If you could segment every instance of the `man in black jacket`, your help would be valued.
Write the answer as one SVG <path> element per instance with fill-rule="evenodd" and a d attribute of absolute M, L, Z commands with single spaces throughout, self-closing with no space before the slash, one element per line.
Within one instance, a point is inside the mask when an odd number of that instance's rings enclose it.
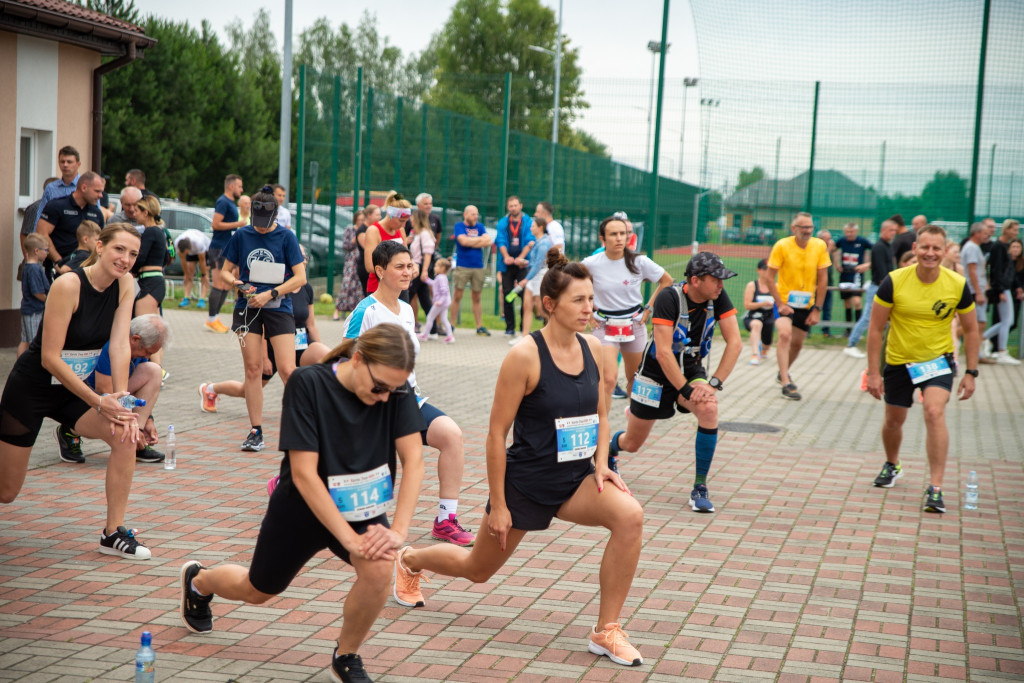
<path fill-rule="evenodd" d="M 866 354 L 857 347 L 858 340 L 867 332 L 874 297 L 879 285 L 888 273 L 895 269 L 895 263 L 892 244 L 896 236 L 897 224 L 894 220 L 888 219 L 881 224 L 878 241 L 872 246 L 870 259 L 871 263 L 871 282 L 866 286 L 863 301 L 863 311 L 855 326 L 851 332 L 844 353 L 849 356 L 860 359 L 866 358 Z"/>
<path fill-rule="evenodd" d="M 987 295 L 995 310 L 997 321 L 984 332 L 984 340 L 993 340 L 994 352 L 991 357 L 999 364 L 1019 365 L 1022 363 L 1008 354 L 1007 349 L 1009 331 L 1014 321 L 1014 304 L 1013 287 L 1015 272 L 1014 265 L 1009 255 L 1008 244 L 1017 237 L 1019 230 L 1019 221 L 1007 218 L 1003 225 L 1001 237 L 991 243 L 989 258 L 989 289 Z"/>

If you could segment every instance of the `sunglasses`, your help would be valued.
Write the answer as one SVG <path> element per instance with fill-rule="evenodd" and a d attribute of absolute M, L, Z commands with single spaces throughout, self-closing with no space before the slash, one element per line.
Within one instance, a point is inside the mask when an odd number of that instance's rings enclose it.
<path fill-rule="evenodd" d="M 392 387 L 378 381 L 374 376 L 370 368 L 368 363 L 364 363 L 373 385 L 370 393 L 377 394 L 389 393 L 393 395 L 404 395 L 409 393 L 410 389 L 409 385 L 406 383 L 398 387 Z"/>
<path fill-rule="evenodd" d="M 254 211 L 265 212 L 269 213 L 278 209 L 278 204 L 274 201 L 267 202 L 259 201 L 253 201 L 251 207 Z"/>

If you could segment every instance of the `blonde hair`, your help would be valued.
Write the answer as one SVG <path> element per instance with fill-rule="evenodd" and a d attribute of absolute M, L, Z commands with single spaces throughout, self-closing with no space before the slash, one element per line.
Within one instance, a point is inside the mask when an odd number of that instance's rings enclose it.
<path fill-rule="evenodd" d="M 449 260 L 444 257 L 440 257 L 434 261 L 435 272 L 442 271 L 446 273 L 450 270 L 451 264 Z"/>
<path fill-rule="evenodd" d="M 427 213 L 418 209 L 413 209 L 411 217 L 411 223 L 413 228 L 416 233 L 420 233 L 424 230 L 428 230 L 430 226 Z"/>
<path fill-rule="evenodd" d="M 24 244 L 26 251 L 31 251 L 37 249 L 43 249 L 48 248 L 48 244 L 46 238 L 37 233 L 31 233 L 25 236 Z"/>
<path fill-rule="evenodd" d="M 139 199 L 136 205 L 144 209 L 154 220 L 157 226 L 163 226 L 163 222 L 160 218 L 161 208 L 158 199 L 151 195 L 145 195 Z"/>
<path fill-rule="evenodd" d="M 363 332 L 357 337 L 344 340 L 327 354 L 321 362 L 328 364 L 342 358 L 351 359 L 355 352 L 359 352 L 366 362 L 377 364 L 410 372 L 414 371 L 415 359 L 415 348 L 407 331 L 395 323 L 382 323 Z"/>
<path fill-rule="evenodd" d="M 399 193 L 392 190 L 385 199 L 383 208 L 385 210 L 390 207 L 404 208 L 411 209 L 413 205 Z"/>
<path fill-rule="evenodd" d="M 84 238 L 98 235 L 101 233 L 101 229 L 98 224 L 90 220 L 83 220 L 76 231 L 76 237 L 80 243 Z"/>
<path fill-rule="evenodd" d="M 106 225 L 100 233 L 97 239 L 97 245 L 102 244 L 107 244 L 113 240 L 117 234 L 122 232 L 127 233 L 140 240 L 139 234 L 135 227 L 127 223 L 121 222 L 114 222 Z M 94 248 L 87 260 L 82 265 L 82 267 L 94 265 L 98 261 L 99 257 L 98 249 Z"/>

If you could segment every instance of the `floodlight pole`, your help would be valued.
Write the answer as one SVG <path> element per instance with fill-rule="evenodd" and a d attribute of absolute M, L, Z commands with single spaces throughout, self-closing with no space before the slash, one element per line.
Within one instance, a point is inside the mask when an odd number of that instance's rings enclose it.
<path fill-rule="evenodd" d="M 681 183 L 683 180 L 683 172 L 684 142 L 686 129 L 685 126 L 688 88 L 698 85 L 700 79 L 694 78 L 684 78 L 684 89 L 682 115 L 682 123 L 680 135 L 679 159 L 678 172 L 678 177 Z"/>
<path fill-rule="evenodd" d="M 667 32 L 670 0 L 664 0 L 661 40 L 658 44 L 660 55 L 660 61 L 658 79 L 658 93 L 656 109 L 653 148 L 653 156 L 651 170 L 651 184 L 650 203 L 648 215 L 649 220 L 647 253 L 650 258 L 654 258 L 657 241 L 656 242 L 659 185 L 658 166 L 660 146 L 660 137 L 662 121 L 662 109 L 664 90 L 665 59 L 668 46 L 667 39 Z M 650 297 L 650 282 L 645 284 L 645 299 Z"/>
<path fill-rule="evenodd" d="M 292 34 L 293 30 L 292 15 L 293 0 L 285 0 L 285 18 L 283 60 L 283 70 L 281 100 L 280 129 L 279 158 L 279 176 L 278 181 L 285 189 L 287 198 L 290 188 L 291 130 L 292 78 Z M 298 171 L 301 173 L 301 164 Z"/>
<path fill-rule="evenodd" d="M 980 145 L 982 117 L 984 94 L 984 85 L 991 0 L 985 0 L 980 46 L 979 67 L 976 97 L 975 120 L 971 172 L 971 179 L 969 191 L 966 223 L 968 227 L 974 222 L 977 191 L 978 168 L 980 159 Z"/>

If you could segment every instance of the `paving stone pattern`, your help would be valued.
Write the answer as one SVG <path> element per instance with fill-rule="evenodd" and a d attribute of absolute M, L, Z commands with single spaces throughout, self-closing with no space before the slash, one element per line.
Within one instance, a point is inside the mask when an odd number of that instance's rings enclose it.
<path fill-rule="evenodd" d="M 856 388 L 862 364 L 833 349 L 806 350 L 793 370 L 805 400 L 782 400 L 771 360 L 758 368 L 740 364 L 720 398 L 722 421 L 766 423 L 784 428 L 772 434 L 722 433 L 709 484 L 717 513 L 699 516 L 687 506 L 692 481 L 694 420 L 680 417 L 658 424 L 642 453 L 623 457 L 621 470 L 646 513 L 644 549 L 621 621 L 646 658 L 642 668 L 623 668 L 586 652 L 586 637 L 597 616 L 597 581 L 606 532 L 555 521 L 548 531 L 530 533 L 506 567 L 484 585 L 432 576 L 425 609 L 407 610 L 390 601 L 361 652 L 377 681 L 963 681 L 1024 681 L 1021 604 L 1024 587 L 1024 395 L 1024 368 L 983 366 L 977 397 L 949 406 L 953 445 L 946 480 L 947 515 L 935 516 L 920 511 L 926 472 L 920 410 L 913 409 L 904 438 L 905 477 L 890 491 L 870 484 L 882 462 L 878 434 L 883 407 Z M 128 681 L 141 630 L 152 630 L 161 681 L 325 681 L 344 599 L 354 578 L 350 568 L 326 552 L 317 556 L 284 594 L 260 607 L 214 600 L 215 632 L 202 636 L 189 633 L 178 620 L 178 571 L 183 560 L 249 562 L 266 502 L 265 482 L 280 465 L 278 451 L 246 454 L 237 450 L 248 428 L 243 400 L 224 399 L 216 416 L 199 412 L 198 382 L 242 377 L 236 340 L 203 331 L 199 312 L 167 311 L 176 341 L 165 360 L 171 376 L 155 410 L 161 428 L 173 419 L 178 433 L 178 470 L 138 465 L 127 521 L 154 550 L 151 562 L 123 562 L 95 552 L 104 515 L 105 454 L 93 443 L 83 467 L 58 462 L 48 421 L 38 441 L 25 487 L 14 504 L 0 508 L 0 681 Z M 467 465 L 459 518 L 477 528 L 487 496 L 483 446 L 498 365 L 508 349 L 504 337 L 481 338 L 460 329 L 457 344 L 425 343 L 417 373 L 425 392 L 464 427 Z M 429 545 L 430 517 L 436 505 L 436 453 L 427 451 L 428 474 L 410 541 Z M 958 489 L 970 468 L 979 471 L 981 509 L 960 510 Z M 267 390 L 266 440 L 276 444 L 281 383 L 275 379 Z M 339 323 L 319 322 L 328 343 L 341 339 Z M 624 425 L 624 401 L 613 402 L 613 426 Z M 2 351 L 0 371 L 5 377 L 15 357 Z"/>

